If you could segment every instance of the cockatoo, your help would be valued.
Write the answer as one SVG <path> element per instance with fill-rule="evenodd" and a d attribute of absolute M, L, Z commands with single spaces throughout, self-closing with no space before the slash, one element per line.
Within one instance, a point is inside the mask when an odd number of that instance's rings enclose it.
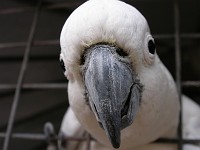
<path fill-rule="evenodd" d="M 60 39 L 61 49 L 60 60 L 64 73 L 68 80 L 68 96 L 70 107 L 66 113 L 63 120 L 60 131 L 63 136 L 82 136 L 85 130 L 96 140 L 91 143 L 91 150 L 112 150 L 117 148 L 121 150 L 177 150 L 177 144 L 164 144 L 152 143 L 159 138 L 176 138 L 179 120 L 180 105 L 176 86 L 172 77 L 160 60 L 156 52 L 155 42 L 151 34 L 147 21 L 137 9 L 121 1 L 115 0 L 89 0 L 77 8 L 69 17 L 65 23 L 62 30 Z M 200 137 L 200 108 L 188 98 L 183 95 L 183 123 L 184 127 L 183 134 L 185 138 L 195 138 Z M 68 149 L 84 150 L 85 144 L 82 142 L 67 142 Z M 200 150 L 200 146 L 196 145 L 188 144 L 184 146 L 184 150 Z"/>

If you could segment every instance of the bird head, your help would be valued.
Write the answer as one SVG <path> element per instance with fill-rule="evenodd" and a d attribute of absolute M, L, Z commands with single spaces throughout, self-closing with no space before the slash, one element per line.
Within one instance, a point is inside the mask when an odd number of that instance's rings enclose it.
<path fill-rule="evenodd" d="M 107 136 L 114 148 L 118 148 L 120 145 L 120 136 L 121 130 L 128 127 L 133 123 L 142 102 L 142 98 L 145 87 L 144 75 L 145 69 L 153 68 L 155 61 L 159 61 L 156 51 L 154 40 L 150 32 L 147 21 L 139 11 L 133 7 L 123 2 L 115 0 L 89 0 L 79 7 L 70 15 L 62 29 L 60 41 L 61 47 L 60 61 L 65 75 L 69 81 L 69 85 L 68 89 L 69 93 L 69 100 L 72 107 L 74 109 L 78 119 L 85 124 L 90 124 L 86 120 L 84 123 L 83 118 L 88 116 L 81 110 L 85 110 L 85 107 L 89 108 L 89 113 L 95 115 L 96 120 Z M 152 70 L 148 76 L 152 76 Z"/>

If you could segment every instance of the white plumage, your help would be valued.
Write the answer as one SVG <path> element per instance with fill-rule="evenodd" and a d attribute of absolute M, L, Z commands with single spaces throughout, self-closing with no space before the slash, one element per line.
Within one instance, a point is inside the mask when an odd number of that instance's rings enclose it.
<path fill-rule="evenodd" d="M 62 30 L 60 41 L 61 47 L 61 53 L 60 58 L 64 63 L 66 71 L 65 76 L 69 79 L 68 92 L 70 107 L 63 120 L 61 130 L 66 136 L 82 136 L 85 129 L 99 142 L 92 142 L 92 150 L 109 150 L 113 149 L 104 131 L 97 122 L 98 116 L 92 110 L 84 98 L 85 88 L 85 84 L 82 75 L 83 75 L 81 59 L 87 50 L 92 46 L 100 43 L 104 43 L 118 47 L 129 55 L 124 60 L 130 60 L 132 69 L 136 72 L 137 77 L 143 86 L 143 91 L 141 97 L 141 103 L 132 124 L 121 131 L 121 143 L 120 150 L 175 150 L 178 146 L 171 144 L 160 144 L 150 143 L 159 138 L 165 137 L 172 138 L 176 137 L 179 118 L 179 113 L 180 109 L 178 97 L 175 84 L 170 74 L 160 60 L 156 53 L 154 54 L 150 53 L 148 47 L 148 41 L 153 40 L 148 25 L 144 17 L 133 7 L 123 2 L 115 0 L 90 0 L 79 7 L 73 12 L 67 20 Z M 185 138 L 200 138 L 200 110 L 199 106 L 183 95 L 183 123 L 184 127 L 183 134 Z M 84 143 L 73 142 L 68 144 L 70 150 L 77 148 L 77 144 L 80 144 L 78 150 L 84 149 Z M 184 150 L 200 150 L 200 146 L 188 144 L 184 146 Z"/>

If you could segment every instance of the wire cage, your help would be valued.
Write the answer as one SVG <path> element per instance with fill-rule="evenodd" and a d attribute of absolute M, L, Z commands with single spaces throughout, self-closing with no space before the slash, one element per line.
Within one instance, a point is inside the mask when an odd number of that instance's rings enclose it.
<path fill-rule="evenodd" d="M 28 1 L 22 0 L 9 0 L 0 2 L 0 71 L 0 146 L 3 150 L 22 149 L 30 150 L 39 149 L 45 149 L 49 146 L 53 146 L 56 149 L 57 134 L 64 114 L 68 107 L 67 98 L 67 81 L 64 77 L 59 65 L 59 54 L 60 50 L 59 41 L 60 32 L 65 21 L 73 10 L 86 1 L 61 0 L 57 1 L 53 0 Z M 126 0 L 124 1 L 136 7 L 146 18 L 149 23 L 151 31 L 155 39 L 157 47 L 157 52 L 176 80 L 179 96 L 183 92 L 200 104 L 200 74 L 199 66 L 200 46 L 200 13 L 199 15 L 200 0 L 195 0 L 191 1 L 165 0 L 161 1 L 157 0 Z M 185 143 L 200 143 L 200 139 L 190 140 L 183 139 L 182 134 L 182 123 L 180 123 L 178 139 L 160 139 L 156 142 L 178 143 L 179 150 L 181 150 Z M 90 150 L 90 136 L 85 139 L 88 144 L 87 149 Z M 74 137 L 69 137 L 68 140 L 81 140 Z M 52 124 L 54 125 L 55 131 L 54 130 Z"/>

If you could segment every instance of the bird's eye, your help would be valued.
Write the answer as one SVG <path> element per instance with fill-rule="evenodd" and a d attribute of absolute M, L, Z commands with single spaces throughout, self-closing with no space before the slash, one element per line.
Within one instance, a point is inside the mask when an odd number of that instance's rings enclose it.
<path fill-rule="evenodd" d="M 122 50 L 118 48 L 117 47 L 116 53 L 120 56 L 124 57 L 128 56 L 128 54 Z"/>
<path fill-rule="evenodd" d="M 60 61 L 60 65 L 63 71 L 65 72 L 66 71 L 64 63 L 62 59 Z"/>
<path fill-rule="evenodd" d="M 154 55 L 156 50 L 155 44 L 153 40 L 152 39 L 148 41 L 148 48 L 150 53 Z"/>

